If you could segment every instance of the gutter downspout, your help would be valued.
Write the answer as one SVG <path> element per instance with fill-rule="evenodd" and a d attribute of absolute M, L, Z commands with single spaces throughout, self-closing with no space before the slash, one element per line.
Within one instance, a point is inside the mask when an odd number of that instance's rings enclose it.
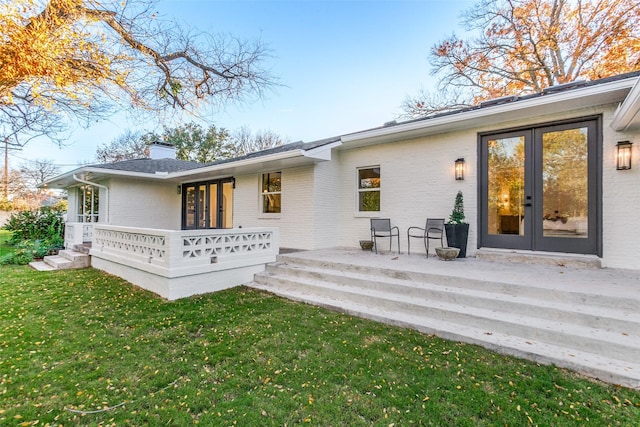
<path fill-rule="evenodd" d="M 84 184 L 93 186 L 104 189 L 105 190 L 106 206 L 106 219 L 105 223 L 109 225 L 109 188 L 106 186 L 89 181 L 81 179 L 75 174 L 73 174 L 73 179 L 77 182 Z"/>

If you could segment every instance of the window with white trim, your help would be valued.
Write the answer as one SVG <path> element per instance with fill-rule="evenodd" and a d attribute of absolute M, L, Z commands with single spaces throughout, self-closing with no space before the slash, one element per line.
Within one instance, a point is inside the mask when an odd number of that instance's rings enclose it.
<path fill-rule="evenodd" d="M 77 190 L 78 208 L 78 222 L 90 222 L 95 223 L 99 222 L 99 188 L 90 185 L 80 186 Z"/>
<path fill-rule="evenodd" d="M 267 214 L 272 214 L 281 213 L 281 172 L 271 172 L 269 173 L 262 174 L 261 194 L 262 200 L 262 213 Z"/>
<path fill-rule="evenodd" d="M 373 212 L 380 211 L 380 193 L 381 175 L 379 166 L 363 168 L 358 168 L 357 172 L 358 178 L 358 211 L 363 212 Z"/>

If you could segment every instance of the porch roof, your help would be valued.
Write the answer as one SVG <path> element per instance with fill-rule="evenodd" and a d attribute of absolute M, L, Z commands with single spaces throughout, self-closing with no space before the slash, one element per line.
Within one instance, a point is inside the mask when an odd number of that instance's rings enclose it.
<path fill-rule="evenodd" d="M 268 168 L 277 168 L 294 167 L 331 159 L 331 149 L 340 144 L 340 137 L 335 137 L 307 143 L 301 142 L 296 142 L 231 159 L 226 159 L 204 164 L 197 162 L 169 159 L 150 159 L 146 158 L 129 160 L 105 164 L 87 165 L 57 176 L 45 182 L 42 187 L 66 188 L 84 182 L 98 182 L 113 177 L 129 178 L 143 180 L 165 181 L 172 183 L 192 182 L 201 179 L 231 176 L 235 174 L 256 172 Z"/>

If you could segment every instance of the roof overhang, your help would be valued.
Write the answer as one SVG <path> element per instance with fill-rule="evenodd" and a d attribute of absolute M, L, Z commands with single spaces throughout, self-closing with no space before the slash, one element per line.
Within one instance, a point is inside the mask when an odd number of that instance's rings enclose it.
<path fill-rule="evenodd" d="M 484 127 L 489 123 L 495 124 L 497 128 L 502 123 L 544 115 L 561 113 L 578 108 L 587 108 L 602 105 L 619 103 L 625 101 L 632 88 L 637 89 L 639 77 L 635 76 L 627 79 L 623 79 L 565 91 L 551 93 L 493 106 L 480 108 L 374 129 L 343 136 L 341 140 L 345 143 L 341 148 L 346 149 L 429 136 L 453 131 Z M 640 119 L 637 115 L 637 108 L 635 119 Z"/>
<path fill-rule="evenodd" d="M 41 187 L 50 188 L 66 188 L 81 184 L 74 177 L 74 175 L 85 181 L 97 182 L 112 178 L 122 178 L 149 181 L 176 183 L 192 182 L 207 179 L 213 179 L 237 175 L 255 173 L 267 170 L 282 169 L 308 165 L 331 159 L 331 149 L 341 144 L 340 140 L 326 145 L 307 150 L 299 149 L 281 152 L 268 155 L 242 159 L 176 172 L 156 172 L 156 174 L 127 171 L 90 166 L 82 167 L 60 175 L 44 183 Z"/>
<path fill-rule="evenodd" d="M 631 90 L 622 104 L 618 108 L 611 123 L 611 128 L 616 131 L 626 131 L 632 129 L 636 129 L 640 128 L 640 78 Z"/>

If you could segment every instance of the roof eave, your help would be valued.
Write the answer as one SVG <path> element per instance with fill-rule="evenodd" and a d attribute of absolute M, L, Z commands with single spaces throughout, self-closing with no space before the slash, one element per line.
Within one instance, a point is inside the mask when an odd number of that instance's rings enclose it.
<path fill-rule="evenodd" d="M 172 175 L 171 178 L 179 182 L 191 182 L 203 178 L 207 179 L 254 173 L 258 173 L 262 171 L 289 168 L 309 165 L 325 161 L 331 160 L 331 150 L 335 147 L 341 145 L 340 141 L 307 150 L 297 149 L 273 154 L 234 161 L 225 162 L 187 171 Z"/>
<path fill-rule="evenodd" d="M 66 188 L 78 184 L 72 176 L 76 175 L 90 181 L 98 179 L 104 179 L 115 176 L 135 178 L 149 180 L 159 180 L 166 179 L 171 173 L 157 172 L 153 174 L 140 172 L 127 171 L 89 166 L 75 169 L 55 177 L 44 182 L 40 187 L 43 188 L 49 188 L 53 187 L 60 188 Z"/>
<path fill-rule="evenodd" d="M 640 128 L 640 79 L 639 79 L 629 93 L 623 103 L 621 103 L 615 113 L 610 125 L 613 130 L 622 132 L 634 128 Z"/>
<path fill-rule="evenodd" d="M 94 167 L 82 167 L 58 176 L 44 183 L 42 187 L 66 188 L 76 184 L 73 175 L 77 175 L 90 180 L 97 180 L 112 177 L 135 178 L 133 179 L 175 182 L 183 182 L 212 177 L 257 172 L 266 168 L 279 168 L 300 166 L 330 160 L 330 152 L 333 147 L 339 145 L 340 141 L 310 150 L 297 149 L 269 155 L 232 161 L 175 172 L 166 173 L 162 172 L 150 173 L 136 172 Z"/>
<path fill-rule="evenodd" d="M 546 94 L 523 100 L 436 117 L 350 134 L 342 137 L 344 144 L 342 148 L 346 149 L 438 134 L 454 130 L 461 130 L 486 125 L 488 119 L 497 118 L 496 124 L 532 116 L 564 112 L 573 107 L 584 108 L 620 102 L 626 98 L 632 87 L 640 80 L 635 76 L 630 78 L 580 88 L 563 92 Z"/>

